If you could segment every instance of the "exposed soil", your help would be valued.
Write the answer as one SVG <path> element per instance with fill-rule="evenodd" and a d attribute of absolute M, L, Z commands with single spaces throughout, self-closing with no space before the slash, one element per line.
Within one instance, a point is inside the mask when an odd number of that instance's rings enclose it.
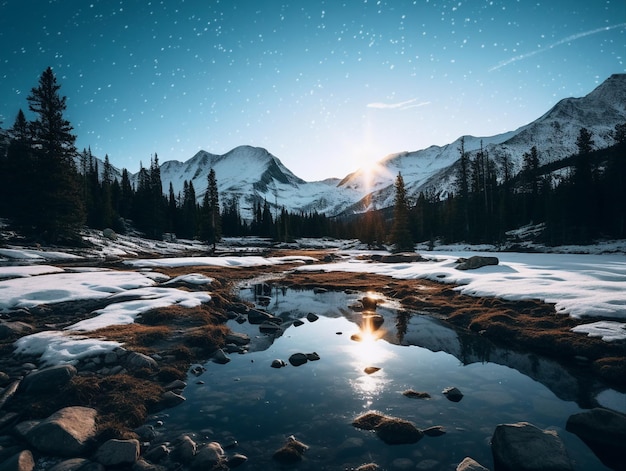
<path fill-rule="evenodd" d="M 460 328 L 488 338 L 495 344 L 555 358 L 564 363 L 584 364 L 590 374 L 619 389 L 626 389 L 626 342 L 608 342 L 574 333 L 570 329 L 581 322 L 555 312 L 554 306 L 536 301 L 507 301 L 495 298 L 478 298 L 460 294 L 450 285 L 421 280 L 398 280 L 380 275 L 291 271 L 297 264 L 239 268 L 205 267 L 160 268 L 156 270 L 171 277 L 191 273 L 200 273 L 215 279 L 210 288 L 212 302 L 194 309 L 172 307 L 145 312 L 135 324 L 109 327 L 90 334 L 123 342 L 126 349 L 148 354 L 158 354 L 161 358 L 158 371 L 143 370 L 110 376 L 78 375 L 62 390 L 40 397 L 17 396 L 3 408 L 17 413 L 21 420 L 44 417 L 66 405 L 87 405 L 100 410 L 102 438 L 126 438 L 133 435 L 131 430 L 144 422 L 148 414 L 164 406 L 160 402 L 164 385 L 175 379 L 184 379 L 192 364 L 206 361 L 215 350 L 225 343 L 227 311 L 240 309 L 242 305 L 236 297 L 236 283 L 263 276 L 267 282 L 295 288 L 324 288 L 334 290 L 374 291 L 397 300 L 409 311 L 438 317 Z M 61 328 L 89 316 L 93 310 L 104 307 L 106 300 L 64 303 L 38 309 L 36 313 L 25 311 L 12 315 L 10 319 L 31 323 L 37 331 Z M 14 338 L 0 341 L 0 370 L 17 375 L 24 371 L 21 366 L 28 358 L 17 358 L 12 354 Z M 312 256 L 321 260 L 328 254 L 322 251 L 300 251 L 299 255 Z M 181 285 L 181 289 L 200 290 L 204 287 Z M 294 255 L 294 251 L 275 255 Z"/>

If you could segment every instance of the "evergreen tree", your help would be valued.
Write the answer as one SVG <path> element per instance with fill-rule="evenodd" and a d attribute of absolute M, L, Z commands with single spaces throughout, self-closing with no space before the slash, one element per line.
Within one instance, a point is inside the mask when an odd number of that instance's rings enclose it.
<path fill-rule="evenodd" d="M 409 205 L 403 178 L 399 172 L 395 182 L 395 191 L 393 215 L 393 223 L 390 242 L 392 243 L 394 251 L 398 252 L 414 250 L 414 242 L 409 227 Z"/>
<path fill-rule="evenodd" d="M 214 252 L 216 248 L 216 244 L 221 238 L 221 222 L 219 196 L 215 171 L 211 168 L 207 177 L 207 189 L 203 198 L 202 213 L 202 223 L 201 236 L 207 243 L 212 244 Z"/>
<path fill-rule="evenodd" d="M 39 188 L 34 184 L 36 177 L 35 159 L 32 144 L 32 139 L 29 125 L 21 108 L 17 115 L 13 127 L 8 131 L 9 141 L 2 176 L 1 189 L 4 206 L 3 214 L 9 216 L 20 226 L 28 232 L 32 229 L 32 223 L 36 218 L 37 212 L 38 192 Z"/>
<path fill-rule="evenodd" d="M 33 183 L 38 190 L 37 214 L 33 222 L 38 233 L 45 239 L 55 242 L 62 240 L 75 239 L 85 219 L 83 202 L 80 197 L 81 193 L 78 174 L 73 160 L 77 153 L 74 143 L 76 139 L 71 124 L 63 115 L 66 109 L 66 97 L 58 95 L 60 87 L 51 68 L 47 68 L 40 77 L 38 86 L 33 88 L 27 98 L 30 110 L 36 114 L 36 119 L 30 124 L 36 159 L 36 177 Z"/>
<path fill-rule="evenodd" d="M 461 232 L 463 238 L 467 239 L 470 235 L 469 214 L 470 166 L 469 155 L 466 153 L 464 143 L 464 137 L 461 137 L 459 149 L 460 157 L 458 171 L 455 184 L 457 197 L 456 202 L 459 214 L 458 213 Z"/>

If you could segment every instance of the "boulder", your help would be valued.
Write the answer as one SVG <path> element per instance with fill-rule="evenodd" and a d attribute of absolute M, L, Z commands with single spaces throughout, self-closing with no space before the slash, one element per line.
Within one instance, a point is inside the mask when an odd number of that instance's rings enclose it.
<path fill-rule="evenodd" d="M 136 352 L 132 352 L 128 354 L 126 360 L 126 364 L 129 368 L 136 369 L 140 369 L 144 368 L 156 370 L 158 367 L 156 360 L 144 354 Z"/>
<path fill-rule="evenodd" d="M 110 439 L 102 444 L 98 449 L 95 455 L 95 459 L 100 463 L 106 467 L 110 467 L 131 464 L 135 463 L 139 457 L 140 453 L 140 442 L 136 439 L 123 440 L 115 439 Z"/>
<path fill-rule="evenodd" d="M 183 435 L 175 442 L 172 454 L 174 458 L 183 464 L 189 465 L 192 461 L 197 452 L 197 444 L 192 438 L 187 435 Z"/>
<path fill-rule="evenodd" d="M 590 410 L 573 415 L 568 418 L 566 425 L 566 430 L 575 434 L 585 442 L 596 442 L 603 445 L 607 445 L 619 449 L 623 449 L 626 442 L 626 416 L 617 412 L 611 410 L 600 408 L 595 408 Z"/>
<path fill-rule="evenodd" d="M 401 393 L 405 396 L 410 398 L 427 399 L 431 398 L 430 394 L 426 392 L 414 391 L 416 390 L 408 389 L 410 390 L 406 390 Z"/>
<path fill-rule="evenodd" d="M 216 442 L 210 442 L 198 450 L 193 460 L 192 469 L 211 469 L 224 460 L 225 453 L 220 444 Z"/>
<path fill-rule="evenodd" d="M 456 468 L 456 471 L 490 471 L 481 465 L 470 457 L 466 457 Z"/>
<path fill-rule="evenodd" d="M 522 422 L 513 424 L 501 424 L 497 426 L 492 437 L 491 447 L 496 469 L 507 471 L 569 471 L 573 469 L 563 443 L 555 431 L 547 430 L 542 430 L 527 422 Z"/>
<path fill-rule="evenodd" d="M 0 319 L 0 340 L 2 340 L 14 337 L 22 336 L 31 332 L 35 329 L 32 325 L 23 322 L 17 321 L 8 322 Z"/>
<path fill-rule="evenodd" d="M 110 228 L 105 228 L 102 232 L 103 237 L 104 237 L 110 240 L 117 240 L 118 236 L 114 230 Z"/>
<path fill-rule="evenodd" d="M 32 471 L 35 467 L 35 462 L 32 453 L 28 450 L 24 450 L 15 454 L 6 460 L 0 463 L 0 471 Z"/>
<path fill-rule="evenodd" d="M 364 367 L 364 372 L 369 375 L 370 375 L 380 370 L 382 368 L 373 366 L 369 366 L 365 368 Z"/>
<path fill-rule="evenodd" d="M 606 466 L 612 469 L 624 469 L 624 443 L 626 443 L 626 415 L 610 410 L 601 408 L 595 408 L 590 410 L 573 415 L 568 418 L 566 425 L 566 430 L 577 435 L 594 453 Z"/>
<path fill-rule="evenodd" d="M 75 457 L 86 452 L 94 439 L 97 431 L 96 426 L 97 410 L 80 406 L 73 406 L 61 409 L 32 427 L 25 433 L 25 438 L 31 446 L 40 452 L 58 456 L 64 456 Z"/>
<path fill-rule="evenodd" d="M 318 320 L 319 318 L 319 316 L 314 313 L 310 313 L 312 312 L 308 313 L 306 317 L 309 322 L 314 322 Z"/>
<path fill-rule="evenodd" d="M 247 334 L 233 332 L 226 334 L 225 339 L 226 343 L 232 343 L 239 346 L 243 346 L 249 344 L 251 340 Z"/>
<path fill-rule="evenodd" d="M 287 366 L 287 364 L 284 360 L 280 359 L 276 359 L 272 361 L 271 366 L 273 368 L 281 368 Z"/>
<path fill-rule="evenodd" d="M 48 470 L 50 471 L 76 471 L 86 465 L 92 462 L 85 458 L 72 458 L 70 459 L 64 460 L 58 463 Z"/>
<path fill-rule="evenodd" d="M 441 426 L 433 426 L 422 430 L 423 434 L 427 436 L 434 437 L 440 436 L 446 434 L 446 432 L 445 427 Z"/>
<path fill-rule="evenodd" d="M 296 354 L 292 354 L 289 358 L 289 363 L 293 366 L 297 366 L 295 367 L 305 364 L 308 360 L 307 355 L 303 353 L 294 353 Z"/>
<path fill-rule="evenodd" d="M 361 303 L 363 307 L 364 310 L 369 311 L 375 311 L 378 303 L 378 299 L 372 296 L 366 296 L 361 299 Z"/>
<path fill-rule="evenodd" d="M 248 322 L 251 324 L 261 324 L 265 322 L 269 322 L 274 320 L 276 317 L 264 311 L 256 309 L 251 309 L 247 312 L 248 318 Z"/>
<path fill-rule="evenodd" d="M 245 455 L 237 453 L 229 457 L 227 461 L 227 465 L 229 469 L 235 468 L 245 463 L 248 459 Z"/>
<path fill-rule="evenodd" d="M 412 423 L 405 420 L 393 417 L 385 417 L 375 428 L 375 432 L 380 439 L 387 444 L 391 445 L 402 444 L 412 444 L 417 442 L 425 435 Z"/>
<path fill-rule="evenodd" d="M 420 254 L 413 252 L 400 252 L 396 253 L 387 255 L 383 255 L 376 261 L 380 261 L 382 263 L 407 263 L 420 262 L 425 260 Z"/>
<path fill-rule="evenodd" d="M 231 360 L 225 353 L 222 349 L 218 349 L 213 355 L 211 358 L 211 362 L 212 361 L 219 364 L 225 364 L 231 361 Z"/>
<path fill-rule="evenodd" d="M 460 264 L 455 267 L 459 270 L 471 270 L 480 268 L 486 266 L 495 265 L 499 265 L 499 260 L 497 257 L 479 256 L 473 256 L 467 259 L 461 258 L 456 261 Z"/>
<path fill-rule="evenodd" d="M 76 369 L 73 365 L 65 364 L 61 364 L 30 372 L 21 382 L 19 388 L 19 392 L 32 393 L 41 393 L 59 389 L 66 385 L 77 373 Z"/>
<path fill-rule="evenodd" d="M 355 471 L 377 471 L 381 469 L 377 464 L 373 463 L 368 463 L 360 466 L 355 469 Z"/>
<path fill-rule="evenodd" d="M 171 408 L 176 406 L 186 401 L 185 397 L 173 391 L 166 391 L 161 397 L 161 404 L 166 408 Z"/>
<path fill-rule="evenodd" d="M 463 397 L 463 395 L 459 389 L 455 387 L 446 387 L 442 392 L 447 398 L 449 400 L 453 402 L 459 402 Z"/>
<path fill-rule="evenodd" d="M 2 409 L 7 402 L 14 396 L 18 389 L 20 385 L 21 381 L 14 381 L 14 382 L 5 387 L 0 394 L 0 409 Z"/>
<path fill-rule="evenodd" d="M 296 463 L 302 460 L 303 454 L 307 451 L 309 447 L 303 443 L 297 440 L 294 436 L 289 436 L 286 443 L 273 454 L 273 459 L 283 464 L 291 464 Z"/>

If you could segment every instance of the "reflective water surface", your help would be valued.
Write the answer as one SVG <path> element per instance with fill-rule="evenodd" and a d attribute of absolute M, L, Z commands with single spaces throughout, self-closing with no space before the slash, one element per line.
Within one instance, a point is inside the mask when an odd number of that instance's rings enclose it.
<path fill-rule="evenodd" d="M 495 426 L 501 423 L 527 421 L 543 429 L 555 429 L 562 439 L 577 470 L 607 470 L 579 438 L 564 429 L 570 415 L 602 403 L 607 406 L 626 403 L 624 395 L 577 377 L 554 362 L 532 355 L 496 348 L 477 336 L 459 333 L 433 318 L 402 311 L 385 299 L 375 309 L 376 318 L 350 307 L 364 295 L 338 292 L 317 293 L 274 288 L 262 299 L 257 288 L 247 287 L 240 293 L 244 299 L 262 304 L 265 310 L 283 319 L 281 335 L 260 334 L 258 325 L 230 323 L 231 330 L 249 334 L 252 339 L 249 354 L 230 354 L 231 361 L 224 365 L 208 362 L 201 376 L 190 375 L 184 394 L 186 402 L 154 418 L 165 422 L 161 432 L 173 437 L 183 433 L 194 433 L 197 441 L 217 441 L 225 445 L 237 442 L 228 452 L 245 454 L 249 460 L 240 469 L 285 470 L 271 456 L 291 435 L 310 446 L 302 462 L 288 468 L 302 470 L 345 470 L 373 461 L 383 469 L 453 470 L 468 455 L 493 470 L 490 442 Z M 350 422 L 368 409 L 412 421 L 420 429 L 438 425 L 445 427 L 447 434 L 437 437 L 425 437 L 413 445 L 386 445 L 373 432 L 355 429 Z M 296 352 L 319 354 L 320 359 L 297 367 L 290 365 L 280 369 L 269 367 L 274 359 L 288 360 Z M 459 388 L 464 395 L 460 402 L 449 401 L 441 390 L 451 386 Z M 409 389 L 430 393 L 431 399 L 408 398 L 401 393 Z M 312 322 L 305 317 L 313 312 L 320 318 Z M 381 368 L 372 374 L 363 372 L 368 367 Z M 298 326 L 292 324 L 297 318 L 305 322 Z M 367 327 L 367 317 L 375 327 Z"/>

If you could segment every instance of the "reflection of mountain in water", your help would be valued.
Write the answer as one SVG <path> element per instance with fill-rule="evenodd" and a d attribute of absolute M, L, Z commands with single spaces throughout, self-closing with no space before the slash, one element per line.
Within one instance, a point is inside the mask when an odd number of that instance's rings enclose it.
<path fill-rule="evenodd" d="M 388 332 L 384 338 L 391 343 L 403 345 L 413 345 L 426 348 L 434 352 L 443 351 L 456 357 L 465 365 L 480 362 L 490 362 L 512 368 L 546 386 L 559 398 L 566 401 L 574 401 L 582 408 L 597 407 L 596 396 L 606 387 L 581 374 L 577 375 L 558 362 L 535 354 L 509 350 L 495 345 L 476 334 L 456 330 L 437 319 L 421 315 L 398 312 L 396 316 L 396 324 L 400 332 Z M 390 320 L 384 325 L 389 329 L 391 324 Z"/>
<path fill-rule="evenodd" d="M 511 350 L 497 346 L 479 335 L 471 332 L 458 330 L 433 317 L 381 307 L 375 312 L 385 318 L 383 328 L 385 332 L 383 339 L 391 344 L 422 347 L 434 352 L 441 351 L 452 355 L 465 365 L 488 362 L 512 368 L 546 386 L 558 397 L 565 401 L 574 401 L 582 408 L 598 407 L 596 397 L 607 388 L 595 380 L 590 379 L 583 371 L 578 372 L 551 359 L 534 354 Z M 251 337 L 250 351 L 266 350 L 287 329 L 291 328 L 295 320 L 305 317 L 307 312 L 315 312 L 322 317 L 334 318 L 342 316 L 361 327 L 363 315 L 346 307 L 356 298 L 341 292 L 329 292 L 322 295 L 316 294 L 311 290 L 294 290 L 265 285 L 261 288 L 255 286 L 251 294 L 255 302 L 263 300 L 266 309 L 282 319 L 281 330 L 273 334 L 259 335 L 258 326 L 245 323 L 232 328 Z"/>

